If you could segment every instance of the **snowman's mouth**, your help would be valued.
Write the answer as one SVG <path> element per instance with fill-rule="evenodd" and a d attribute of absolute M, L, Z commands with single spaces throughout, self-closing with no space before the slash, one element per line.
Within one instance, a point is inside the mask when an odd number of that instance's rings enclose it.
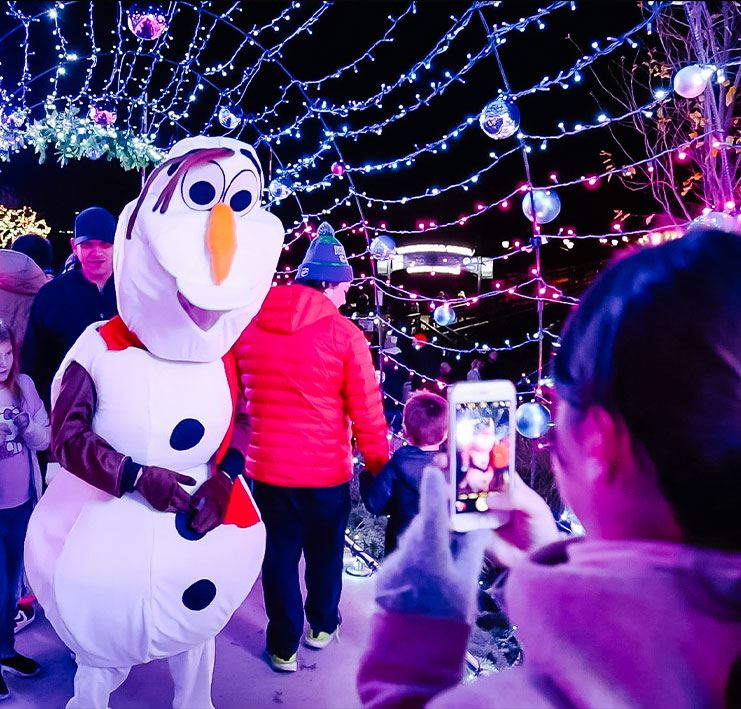
<path fill-rule="evenodd" d="M 201 330 L 208 331 L 214 326 L 226 311 L 207 310 L 194 305 L 182 295 L 179 291 L 177 297 L 180 304 L 191 319 Z"/>

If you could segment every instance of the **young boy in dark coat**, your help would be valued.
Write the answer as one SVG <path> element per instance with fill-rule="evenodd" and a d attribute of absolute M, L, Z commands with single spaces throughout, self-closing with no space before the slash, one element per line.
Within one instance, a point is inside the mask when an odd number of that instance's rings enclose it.
<path fill-rule="evenodd" d="M 363 470 L 360 477 L 360 492 L 365 506 L 372 514 L 389 516 L 385 538 L 385 550 L 386 556 L 396 549 L 399 537 L 419 511 L 419 490 L 424 468 L 433 464 L 434 459 L 447 437 L 448 407 L 445 399 L 434 393 L 422 392 L 412 396 L 406 403 L 403 413 L 403 433 L 408 445 L 400 447 L 377 476 Z"/>

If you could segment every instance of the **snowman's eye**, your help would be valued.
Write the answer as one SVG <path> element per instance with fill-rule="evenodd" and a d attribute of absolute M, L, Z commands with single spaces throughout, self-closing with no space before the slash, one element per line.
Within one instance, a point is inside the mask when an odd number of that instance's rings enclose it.
<path fill-rule="evenodd" d="M 233 178 L 226 191 L 224 202 L 228 204 L 238 216 L 242 216 L 250 212 L 253 207 L 258 204 L 261 190 L 259 177 L 250 170 L 243 170 Z"/>
<path fill-rule="evenodd" d="M 189 208 L 200 211 L 211 209 L 220 199 L 223 193 L 225 181 L 224 173 L 219 165 L 213 161 L 190 169 L 183 178 L 181 184 L 181 193 L 183 201 Z"/>

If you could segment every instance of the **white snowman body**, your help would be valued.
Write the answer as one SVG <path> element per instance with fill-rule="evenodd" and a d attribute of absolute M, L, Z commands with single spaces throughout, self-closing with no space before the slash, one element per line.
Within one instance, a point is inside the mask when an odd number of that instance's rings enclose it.
<path fill-rule="evenodd" d="M 223 524 L 197 540 L 182 536 L 176 525 L 176 515 L 157 512 L 137 493 L 114 497 L 96 489 L 65 470 L 58 469 L 34 514 L 34 533 L 29 536 L 28 575 L 40 601 L 64 641 L 78 656 L 78 661 L 91 666 L 129 666 L 183 652 L 216 635 L 247 596 L 258 575 L 264 553 L 265 533 L 262 522 L 246 528 Z M 135 346 L 119 351 L 109 351 L 94 324 L 75 344 L 61 370 L 72 359 L 82 365 L 96 382 L 97 405 L 93 425 L 95 433 L 140 464 L 160 466 L 192 476 L 197 482 L 191 493 L 209 477 L 209 461 L 227 433 L 232 411 L 232 403 L 223 362 L 193 363 L 164 361 Z"/>
<path fill-rule="evenodd" d="M 160 466 L 196 478 L 198 485 L 186 490 L 192 494 L 207 478 L 215 455 L 228 432 L 234 409 L 223 358 L 259 309 L 270 287 L 285 233 L 279 220 L 260 206 L 265 177 L 253 148 L 235 139 L 198 136 L 176 142 L 164 163 L 151 173 L 138 199 L 128 204 L 119 219 L 114 245 L 114 272 L 119 314 L 130 341 L 144 346 L 108 347 L 95 324 L 86 330 L 63 361 L 52 388 L 53 407 L 66 367 L 74 360 L 89 373 L 96 392 L 92 431 L 119 453 L 142 465 Z M 58 470 L 33 513 L 26 538 L 26 561 L 28 577 L 52 625 L 83 666 L 120 668 L 186 652 L 216 635 L 247 596 L 258 575 L 265 549 L 265 529 L 241 475 L 235 480 L 229 504 L 238 512 L 204 536 L 194 539 L 182 516 L 154 510 L 138 492 L 123 492 L 119 498 L 85 483 L 86 470 Z"/>

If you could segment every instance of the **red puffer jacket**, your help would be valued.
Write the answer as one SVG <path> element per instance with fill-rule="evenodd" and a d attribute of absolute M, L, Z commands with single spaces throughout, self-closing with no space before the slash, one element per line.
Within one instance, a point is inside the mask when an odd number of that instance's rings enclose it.
<path fill-rule="evenodd" d="M 234 346 L 245 391 L 252 432 L 246 456 L 246 472 L 256 480 L 282 487 L 328 487 L 345 483 L 352 477 L 350 434 L 355 436 L 368 470 L 378 472 L 388 459 L 387 427 L 383 413 L 380 393 L 367 343 L 361 331 L 343 317 L 324 294 L 305 286 L 291 285 L 271 289 L 258 315 L 247 328 Z"/>

